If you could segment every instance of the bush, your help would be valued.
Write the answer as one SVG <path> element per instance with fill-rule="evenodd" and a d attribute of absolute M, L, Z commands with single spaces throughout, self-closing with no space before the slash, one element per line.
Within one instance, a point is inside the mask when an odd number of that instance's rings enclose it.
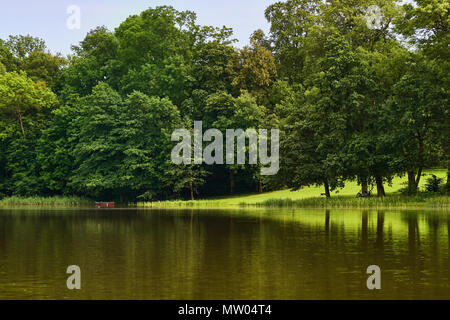
<path fill-rule="evenodd" d="M 401 182 L 400 184 L 402 187 L 397 191 L 401 194 L 404 195 L 408 195 L 409 193 L 408 182 Z"/>
<path fill-rule="evenodd" d="M 436 175 L 432 175 L 432 177 L 427 179 L 427 182 L 425 186 L 426 191 L 431 192 L 436 192 L 434 193 L 440 192 L 440 185 L 442 184 L 443 180 L 442 178 L 438 178 Z"/>

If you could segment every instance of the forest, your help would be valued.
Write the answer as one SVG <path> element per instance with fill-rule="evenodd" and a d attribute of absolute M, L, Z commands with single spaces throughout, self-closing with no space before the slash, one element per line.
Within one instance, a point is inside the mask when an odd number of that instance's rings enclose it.
<path fill-rule="evenodd" d="M 12 196 L 47 196 L 63 195 L 129 202 L 203 198 L 321 185 L 326 198 L 350 181 L 358 181 L 364 194 L 373 186 L 377 197 L 385 196 L 385 186 L 398 176 L 407 177 L 404 194 L 417 195 L 424 170 L 430 168 L 446 168 L 448 178 L 439 185 L 441 194 L 450 192 L 450 132 L 449 83 L 450 65 L 449 0 L 418 0 L 405 4 L 392 0 L 288 0 L 270 5 L 264 12 L 271 32 L 254 31 L 247 46 L 238 47 L 231 28 L 198 25 L 195 12 L 178 10 L 169 6 L 158 6 L 129 17 L 113 30 L 100 26 L 90 31 L 68 56 L 49 52 L 44 40 L 30 35 L 12 35 L 0 41 L 0 199 Z M 261 164 L 251 165 L 176 165 L 171 162 L 172 132 L 180 128 L 193 129 L 194 121 L 202 121 L 204 130 L 214 128 L 224 131 L 229 128 L 280 130 L 280 170 L 276 176 L 260 175 Z M 382 18 L 377 28 L 371 28 L 366 11 L 371 4 L 381 8 Z"/>

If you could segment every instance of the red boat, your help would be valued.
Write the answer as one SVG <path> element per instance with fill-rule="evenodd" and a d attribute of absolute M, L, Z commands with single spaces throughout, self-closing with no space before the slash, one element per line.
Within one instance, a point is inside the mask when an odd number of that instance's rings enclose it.
<path fill-rule="evenodd" d="M 115 206 L 115 202 L 95 202 L 95 208 L 114 208 Z"/>

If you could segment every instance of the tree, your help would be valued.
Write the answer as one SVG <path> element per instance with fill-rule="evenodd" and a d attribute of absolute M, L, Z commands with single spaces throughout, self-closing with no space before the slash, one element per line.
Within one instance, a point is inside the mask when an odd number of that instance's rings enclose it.
<path fill-rule="evenodd" d="M 122 144 L 118 137 L 118 130 L 120 130 L 120 118 L 122 103 L 122 98 L 106 84 L 101 84 L 94 88 L 92 94 L 79 100 L 79 108 L 81 112 L 75 120 L 76 131 L 73 132 L 78 134 L 78 142 L 74 148 L 73 152 L 75 168 L 71 177 L 69 185 L 79 194 L 94 196 L 115 197 L 120 184 L 120 178 L 118 174 L 124 156 L 121 152 Z"/>
<path fill-rule="evenodd" d="M 80 42 L 79 46 L 73 46 L 72 48 L 76 55 L 69 59 L 70 63 L 68 67 L 64 70 L 61 93 L 62 97 L 67 101 L 73 93 L 81 96 L 85 96 L 91 93 L 93 88 L 101 82 L 107 83 L 116 90 L 120 89 L 120 81 L 125 71 L 121 62 L 118 58 L 119 42 L 115 35 L 105 27 L 99 27 L 90 31 L 86 36 L 84 40 Z"/>
<path fill-rule="evenodd" d="M 32 53 L 37 51 L 44 52 L 46 48 L 45 42 L 42 39 L 28 35 L 24 36 L 22 34 L 17 36 L 9 36 L 9 39 L 6 41 L 6 45 L 10 50 L 15 57 L 19 59 L 23 59 L 27 57 Z"/>
<path fill-rule="evenodd" d="M 306 93 L 302 87 L 293 89 L 293 91 L 277 107 L 277 113 L 282 116 L 280 126 L 282 131 L 281 148 L 281 164 L 283 179 L 287 186 L 297 190 L 305 186 L 316 185 L 323 185 L 325 189 L 325 193 L 326 197 L 331 197 L 330 192 L 338 186 L 337 176 L 333 166 L 329 166 L 328 158 L 338 150 L 338 145 L 335 140 L 331 145 L 326 132 L 330 133 L 330 127 L 331 123 L 327 121 L 330 118 L 323 118 L 330 114 L 326 112 L 327 107 L 317 101 L 319 91 L 316 89 Z"/>
<path fill-rule="evenodd" d="M 41 82 L 34 83 L 24 72 L 3 72 L 0 72 L 0 139 L 2 143 L 1 170 L 0 176 L 3 192 L 7 194 L 28 195 L 38 194 L 42 191 L 39 170 L 39 164 L 36 158 L 36 144 L 49 116 L 52 109 L 57 106 L 58 102 L 55 95 Z"/>
<path fill-rule="evenodd" d="M 414 3 L 406 3 L 402 6 L 405 12 L 404 18 L 398 21 L 398 30 L 404 34 L 411 42 L 419 45 L 435 58 L 439 58 L 448 61 L 449 52 L 448 51 L 448 45 L 450 36 L 449 32 L 449 15 L 450 5 L 448 0 L 441 1 L 437 0 L 414 0 Z"/>
<path fill-rule="evenodd" d="M 265 116 L 265 110 L 257 104 L 255 98 L 246 92 L 236 98 L 225 92 L 218 92 L 209 96 L 206 103 L 204 119 L 205 123 L 205 130 L 213 128 L 226 132 L 227 129 L 241 129 L 244 131 L 248 129 L 258 129 Z M 257 169 L 257 166 L 250 166 L 246 167 L 235 163 L 226 165 L 228 173 L 229 185 L 229 190 L 230 194 L 234 194 L 236 187 L 235 175 L 239 170 L 241 173 L 248 170 L 252 172 Z M 235 155 L 237 151 L 237 147 L 235 145 Z"/>
<path fill-rule="evenodd" d="M 435 108 L 432 117 L 432 126 L 440 146 L 441 161 L 448 169 L 446 190 L 450 193 L 450 149 L 449 145 L 450 135 L 449 121 L 450 117 L 448 105 L 449 89 L 450 85 L 448 75 L 450 71 L 450 63 L 448 45 L 450 40 L 449 25 L 449 15 L 450 5 L 448 1 L 426 0 L 415 0 L 414 4 L 408 3 L 404 4 L 405 16 L 398 22 L 398 29 L 411 43 L 420 48 L 423 54 L 423 58 L 430 60 L 430 71 L 434 76 L 434 86 L 440 88 L 440 108 Z"/>
<path fill-rule="evenodd" d="M 228 65 L 228 71 L 231 77 L 233 86 L 235 90 L 235 95 L 239 95 L 242 90 L 247 91 L 254 96 L 259 104 L 265 104 L 268 100 L 268 95 L 272 84 L 276 81 L 277 71 L 274 58 L 271 52 L 260 44 L 258 41 L 258 36 L 261 37 L 261 32 L 256 32 L 252 38 L 250 39 L 251 45 L 238 50 L 234 52 L 233 56 Z"/>
<path fill-rule="evenodd" d="M 35 82 L 40 81 L 45 82 L 48 87 L 54 89 L 60 89 L 56 87 L 61 80 L 62 75 L 63 71 L 62 68 L 67 64 L 67 60 L 60 55 L 53 55 L 40 51 L 34 51 L 21 61 L 19 68 L 26 72 L 29 77 Z"/>
<path fill-rule="evenodd" d="M 5 70 L 9 72 L 13 71 L 17 71 L 18 60 L 13 54 L 9 48 L 4 40 L 0 39 L 0 63 L 4 66 Z"/>
<path fill-rule="evenodd" d="M 121 80 L 122 91 L 127 94 L 134 90 L 138 90 L 150 96 L 169 97 L 174 104 L 179 104 L 186 98 L 194 80 L 191 75 L 192 69 L 192 39 L 191 30 L 195 24 L 195 13 L 187 11 L 180 12 L 169 6 L 162 6 L 146 10 L 139 15 L 131 16 L 116 29 L 115 34 L 120 44 L 118 55 L 127 72 Z"/>
<path fill-rule="evenodd" d="M 45 82 L 48 88 L 56 89 L 57 84 L 61 81 L 62 69 L 67 64 L 67 60 L 59 54 L 53 55 L 47 50 L 44 40 L 27 36 L 20 35 L 18 36 L 10 36 L 7 42 L 0 39 L 0 62 L 3 62 L 8 72 L 17 71 L 24 71 L 34 82 Z"/>
<path fill-rule="evenodd" d="M 72 194 L 73 190 L 69 185 L 70 179 L 75 168 L 75 158 L 74 149 L 78 142 L 78 132 L 77 128 L 74 124 L 75 120 L 82 111 L 76 103 L 71 102 L 58 108 L 52 112 L 51 118 L 48 122 L 48 126 L 42 131 L 42 134 L 38 141 L 36 149 L 36 159 L 39 164 L 39 171 L 42 188 L 47 194 L 55 195 L 56 194 L 64 194 L 68 195 Z"/>
<path fill-rule="evenodd" d="M 35 83 L 23 72 L 11 72 L 0 75 L 0 112 L 5 116 L 15 117 L 18 121 L 20 125 L 20 129 L 23 137 L 26 137 L 26 125 L 32 125 L 33 117 L 31 116 L 37 114 L 41 111 L 48 110 L 57 103 L 55 95 L 46 87 L 44 83 L 40 82 Z"/>
<path fill-rule="evenodd" d="M 179 126 L 180 118 L 178 110 L 168 99 L 161 99 L 157 97 L 149 97 L 139 92 L 133 92 L 124 100 L 111 88 L 105 84 L 100 84 L 94 88 L 92 94 L 80 99 L 79 103 L 81 112 L 75 121 L 77 138 L 78 142 L 74 148 L 75 166 L 70 185 L 79 193 L 125 200 L 134 200 L 139 196 L 152 194 L 156 197 L 160 197 L 164 194 L 162 188 L 166 162 L 170 157 L 170 136 L 172 131 Z"/>
<path fill-rule="evenodd" d="M 307 88 L 297 85 L 290 97 L 282 102 L 277 108 L 277 112 L 280 116 L 284 138 L 282 144 L 282 152 L 285 163 L 284 169 L 288 185 L 296 189 L 314 184 L 325 186 L 325 196 L 330 197 L 330 191 L 340 185 L 343 178 L 349 177 L 352 173 L 345 164 L 349 162 L 345 142 L 352 136 L 351 129 L 357 117 L 357 112 L 361 97 L 357 90 L 361 85 L 356 71 L 358 63 L 356 57 L 343 37 L 337 34 L 316 34 L 314 38 L 320 40 L 315 42 L 315 46 L 323 47 L 320 52 L 312 48 L 307 49 L 314 55 L 307 58 L 311 63 L 309 67 L 310 75 L 305 81 Z"/>
<path fill-rule="evenodd" d="M 417 193 L 423 170 L 429 162 L 430 156 L 430 149 L 433 142 L 436 143 L 436 139 L 430 136 L 432 132 L 433 124 L 433 114 L 440 112 L 446 93 L 440 87 L 435 85 L 435 78 L 429 61 L 419 54 L 409 63 L 409 70 L 394 87 L 394 95 L 392 101 L 391 112 L 391 116 L 396 122 L 393 133 L 396 138 L 396 146 L 400 153 L 398 165 L 408 173 L 408 190 L 409 194 L 415 194 Z"/>
<path fill-rule="evenodd" d="M 199 194 L 199 190 L 206 182 L 206 176 L 210 173 L 199 165 L 192 164 L 188 165 L 183 164 L 176 166 L 172 164 L 168 164 L 169 169 L 166 172 L 167 176 L 165 179 L 166 181 L 165 186 L 172 188 L 174 193 L 178 194 L 185 190 L 189 191 L 190 200 L 195 200 L 195 194 Z M 194 164 L 194 159 L 191 159 Z"/>
<path fill-rule="evenodd" d="M 392 94 L 387 81 L 393 81 L 392 77 L 385 77 L 382 60 L 389 51 L 398 46 L 392 27 L 392 22 L 400 16 L 400 10 L 394 1 L 389 0 L 378 2 L 383 14 L 382 26 L 376 30 L 370 30 L 367 26 L 366 11 L 370 4 L 359 1 L 313 1 L 292 0 L 274 4 L 267 9 L 266 15 L 271 25 L 271 32 L 275 55 L 281 75 L 287 78 L 289 83 L 303 86 L 306 97 L 298 100 L 300 105 L 311 103 L 315 108 L 296 113 L 297 118 L 290 121 L 291 130 L 296 126 L 297 134 L 301 131 L 310 139 L 311 147 L 301 146 L 310 151 L 310 160 L 317 156 L 316 160 L 328 158 L 327 163 L 333 168 L 334 182 L 344 178 L 357 179 L 362 186 L 362 192 L 367 193 L 369 180 L 376 179 L 379 196 L 384 196 L 383 182 L 391 179 L 393 170 L 389 163 L 390 145 L 389 136 L 383 127 L 384 117 L 383 106 Z M 325 145 L 328 137 L 340 140 L 339 134 L 345 137 L 337 155 L 333 150 L 336 143 L 330 143 L 324 152 L 330 147 L 329 156 L 312 148 L 315 142 L 316 146 Z M 320 134 L 320 139 L 313 140 L 313 132 L 318 133 L 322 126 L 319 121 L 312 121 L 310 112 L 321 114 L 322 120 L 333 124 Z M 336 127 L 334 121 L 340 121 L 340 125 Z M 322 109 L 314 110 L 322 105 Z"/>
<path fill-rule="evenodd" d="M 291 82 L 302 83 L 304 74 L 305 58 L 303 52 L 304 45 L 306 44 L 305 38 L 308 34 L 310 28 L 318 23 L 317 18 L 321 11 L 321 1 L 317 0 L 289 0 L 284 2 L 277 2 L 271 5 L 266 9 L 265 14 L 266 18 L 271 25 L 270 31 L 273 48 L 278 67 L 278 72 L 281 79 Z"/>
<path fill-rule="evenodd" d="M 113 31 L 101 26 L 91 30 L 67 58 L 49 53 L 43 40 L 29 36 L 12 36 L 0 42 L 0 195 L 47 195 L 76 193 L 81 195 L 128 200 L 155 200 L 173 198 L 188 192 L 190 197 L 254 191 L 288 186 L 295 189 L 312 185 L 323 185 L 327 197 L 346 180 L 358 180 L 364 193 L 375 182 L 378 196 L 385 196 L 384 184 L 391 182 L 394 176 L 408 175 L 410 195 L 417 193 L 423 170 L 431 165 L 448 167 L 447 190 L 450 190 L 450 155 L 449 62 L 448 1 L 418 0 L 401 5 L 396 0 L 288 0 L 270 5 L 265 13 L 271 25 L 267 38 L 261 30 L 254 31 L 248 46 L 235 49 L 232 29 L 197 25 L 195 13 L 164 6 L 149 9 L 129 17 Z M 252 165 L 232 164 L 221 166 L 188 165 L 176 166 L 169 161 L 172 147 L 171 134 L 175 129 L 192 127 L 192 122 L 203 120 L 203 129 L 281 129 L 281 174 L 276 177 L 260 176 L 261 163 Z M 370 5 L 379 5 L 383 18 L 377 28 L 368 28 L 366 13 Z"/>
<path fill-rule="evenodd" d="M 192 36 L 195 40 L 192 45 L 193 56 L 192 63 L 193 63 L 192 72 L 194 81 L 193 84 L 193 93 L 197 90 L 202 90 L 210 94 L 219 91 L 231 92 L 232 88 L 231 83 L 231 79 L 227 69 L 229 62 L 233 55 L 234 49 L 231 45 L 235 40 L 229 39 L 232 35 L 232 30 L 225 27 L 221 29 L 206 26 L 204 27 L 196 26 L 192 32 Z"/>
<path fill-rule="evenodd" d="M 124 159 L 118 173 L 120 177 L 120 184 L 124 190 L 128 190 L 129 196 L 133 199 L 149 193 L 160 199 L 166 196 L 164 188 L 164 181 L 172 148 L 171 137 L 172 132 L 181 127 L 181 119 L 179 111 L 173 103 L 167 98 L 149 97 L 139 92 L 132 92 L 125 101 L 125 107 L 121 114 L 121 128 L 118 134 L 122 143 Z"/>

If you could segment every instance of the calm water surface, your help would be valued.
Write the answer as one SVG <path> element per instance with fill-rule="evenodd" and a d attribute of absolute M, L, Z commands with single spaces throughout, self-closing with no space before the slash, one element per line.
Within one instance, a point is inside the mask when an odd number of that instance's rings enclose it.
<path fill-rule="evenodd" d="M 445 211 L 374 211 L 314 210 L 140 210 L 134 209 L 94 210 L 86 209 L 12 210 L 0 209 L 0 299 L 303 299 L 450 299 L 450 213 Z M 376 292 L 368 290 L 366 286 L 368 265 L 380 265 L 382 272 L 382 289 Z M 66 286 L 68 265 L 78 265 L 81 269 L 81 290 L 69 291 Z"/>

